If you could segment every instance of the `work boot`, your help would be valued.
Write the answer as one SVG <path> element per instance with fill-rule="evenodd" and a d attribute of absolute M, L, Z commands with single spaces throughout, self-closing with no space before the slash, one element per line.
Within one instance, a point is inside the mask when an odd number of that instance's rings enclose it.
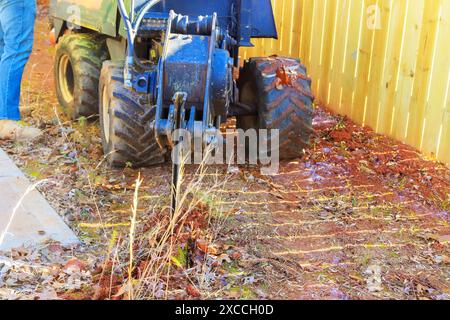
<path fill-rule="evenodd" d="M 30 127 L 26 127 L 19 124 L 18 122 L 10 120 L 0 120 L 0 140 L 24 141 L 30 141 L 34 140 L 38 138 L 42 135 L 42 131 L 36 128 Z"/>
<path fill-rule="evenodd" d="M 31 116 L 33 111 L 34 111 L 34 107 L 28 106 L 21 106 L 20 108 L 20 112 L 23 118 L 24 117 L 29 117 Z"/>

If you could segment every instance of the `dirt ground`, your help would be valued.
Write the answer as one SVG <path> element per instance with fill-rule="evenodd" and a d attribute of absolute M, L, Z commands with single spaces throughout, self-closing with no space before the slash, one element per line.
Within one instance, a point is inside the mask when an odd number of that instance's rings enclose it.
<path fill-rule="evenodd" d="M 170 165 L 141 170 L 111 170 L 104 164 L 97 121 L 68 121 L 57 105 L 53 91 L 52 56 L 55 48 L 50 47 L 44 9 L 40 14 L 36 29 L 36 45 L 24 79 L 22 104 L 34 106 L 33 116 L 23 120 L 45 130 L 45 138 L 33 145 L 4 143 L 0 144 L 32 180 L 49 179 L 40 189 L 65 220 L 77 233 L 84 245 L 77 248 L 63 248 L 54 242 L 38 248 L 24 248 L 0 255 L 0 299 L 88 299 L 158 298 L 306 299 L 450 299 L 450 168 L 426 158 L 414 149 L 373 132 L 318 107 L 315 112 L 314 127 L 316 132 L 311 147 L 302 159 L 283 164 L 277 176 L 260 176 L 258 167 L 244 166 L 237 168 L 211 167 L 198 178 L 197 168 L 187 168 L 187 184 L 198 181 L 189 196 L 200 198 L 175 227 L 178 237 L 170 238 L 169 257 L 158 269 L 159 277 L 147 274 L 161 258 L 161 233 L 155 238 L 155 227 L 167 221 L 163 208 L 168 204 Z M 138 194 L 138 211 L 131 210 L 139 173 L 143 181 Z M 129 231 L 136 225 L 135 235 Z M 135 252 L 130 256 L 130 246 Z"/>

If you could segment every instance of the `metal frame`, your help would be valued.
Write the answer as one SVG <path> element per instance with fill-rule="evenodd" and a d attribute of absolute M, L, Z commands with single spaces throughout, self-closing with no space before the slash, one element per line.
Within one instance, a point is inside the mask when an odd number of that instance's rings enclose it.
<path fill-rule="evenodd" d="M 172 34 L 191 34 L 196 37 L 201 34 L 209 38 L 207 61 L 200 61 L 206 68 L 202 114 L 202 121 L 197 121 L 198 107 L 190 106 L 189 122 L 184 126 L 190 130 L 193 137 L 201 132 L 204 145 L 214 143 L 221 123 L 221 115 L 225 117 L 242 108 L 238 101 L 233 101 L 238 97 L 234 93 L 229 99 L 225 98 L 225 103 L 232 103 L 233 108 L 225 107 L 226 113 L 222 110 L 221 114 L 213 113 L 212 108 L 212 96 L 219 91 L 212 87 L 212 83 L 216 83 L 221 81 L 220 77 L 213 79 L 213 58 L 219 47 L 229 51 L 232 61 L 224 68 L 238 67 L 238 48 L 243 45 L 250 46 L 250 39 L 252 35 L 252 8 L 255 4 L 253 0 L 229 0 L 228 3 L 233 3 L 231 10 L 233 14 L 237 14 L 234 21 L 234 31 L 229 29 L 230 25 L 219 27 L 219 17 L 215 11 L 211 17 L 198 17 L 197 21 L 190 22 L 191 16 L 177 15 L 172 9 L 164 19 L 164 7 L 168 1 L 184 10 L 190 6 L 178 0 L 167 1 L 155 0 L 148 1 L 141 5 L 138 13 L 135 0 L 130 0 L 131 13 L 126 12 L 126 6 L 124 0 L 118 0 L 118 8 L 123 21 L 124 21 L 128 44 L 124 70 L 124 83 L 126 87 L 144 93 L 156 86 L 156 104 L 157 108 L 155 121 L 151 125 L 155 131 L 156 141 L 162 149 L 174 147 L 171 135 L 176 125 L 174 117 L 174 105 L 164 101 L 166 85 L 164 78 L 169 46 L 172 40 Z M 164 20 L 166 24 L 150 23 L 150 28 L 155 28 L 159 31 L 165 31 L 165 38 L 163 44 L 163 52 L 158 64 L 157 68 L 148 73 L 136 72 L 135 41 L 142 27 L 148 27 L 148 21 L 159 21 Z M 202 10 L 197 7 L 199 0 L 194 0 L 193 6 L 195 10 Z M 230 30 L 239 36 L 237 40 L 230 36 Z M 223 4 L 213 4 L 208 5 L 220 9 Z M 225 87 L 224 92 L 234 91 L 232 87 Z M 197 58 L 192 57 L 193 64 Z M 154 11 L 163 8 L 162 12 Z M 157 75 L 153 83 L 153 75 Z M 272 7 L 262 5 L 267 9 Z M 190 97 L 186 97 L 188 102 Z"/>

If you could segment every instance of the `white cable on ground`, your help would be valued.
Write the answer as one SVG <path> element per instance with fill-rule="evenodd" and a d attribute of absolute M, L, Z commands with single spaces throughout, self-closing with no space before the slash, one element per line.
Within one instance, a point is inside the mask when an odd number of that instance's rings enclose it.
<path fill-rule="evenodd" d="M 8 234 L 8 231 L 10 228 L 18 210 L 22 204 L 25 198 L 40 185 L 47 183 L 50 180 L 46 179 L 41 181 L 40 181 L 28 187 L 23 196 L 21 197 L 16 205 L 13 210 L 5 229 L 0 233 L 0 247 L 1 247 L 7 234 Z"/>

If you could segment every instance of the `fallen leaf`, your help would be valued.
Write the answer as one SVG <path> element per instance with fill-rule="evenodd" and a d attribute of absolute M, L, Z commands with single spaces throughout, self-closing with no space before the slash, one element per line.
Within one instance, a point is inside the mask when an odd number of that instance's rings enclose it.
<path fill-rule="evenodd" d="M 361 284 L 365 283 L 364 282 L 364 280 L 359 274 L 355 273 L 353 273 L 349 275 L 351 279 L 356 281 Z"/>
<path fill-rule="evenodd" d="M 438 255 L 434 257 L 433 260 L 435 263 L 440 264 L 445 263 L 444 260 L 444 256 L 440 255 Z"/>
<path fill-rule="evenodd" d="M 224 262 L 225 263 L 231 263 L 231 260 L 229 255 L 225 254 L 221 254 L 216 260 L 216 263 L 215 267 L 222 266 Z"/>
<path fill-rule="evenodd" d="M 244 285 L 251 285 L 255 283 L 255 278 L 254 276 L 250 276 L 245 278 L 244 279 Z"/>
<path fill-rule="evenodd" d="M 227 170 L 227 173 L 230 174 L 236 174 L 240 172 L 240 171 L 239 167 L 233 166 L 229 166 Z"/>
<path fill-rule="evenodd" d="M 48 246 L 49 251 L 53 253 L 61 253 L 63 252 L 63 248 L 62 248 L 61 244 L 57 243 L 53 243 Z"/>
<path fill-rule="evenodd" d="M 233 299 L 239 299 L 241 296 L 241 291 L 239 290 L 233 290 L 231 291 L 227 294 L 228 298 Z"/>
<path fill-rule="evenodd" d="M 58 296 L 56 291 L 53 288 L 49 287 L 48 287 L 41 293 L 37 294 L 37 298 L 40 300 L 60 300 Z"/>
<path fill-rule="evenodd" d="M 419 237 L 426 240 L 433 240 L 440 243 L 441 244 L 446 244 L 450 243 L 450 235 L 444 235 L 425 233 L 427 234 L 419 234 L 418 237 Z"/>
<path fill-rule="evenodd" d="M 370 169 L 367 161 L 363 160 L 359 162 L 359 169 L 364 172 L 368 174 L 370 174 L 374 175 L 377 173 L 374 170 Z"/>
<path fill-rule="evenodd" d="M 417 284 L 416 289 L 418 294 L 422 295 L 428 292 L 428 288 L 424 286 L 421 284 Z"/>
<path fill-rule="evenodd" d="M 446 244 L 450 243 L 450 235 L 432 235 L 430 238 L 440 243 L 441 244 Z"/>
<path fill-rule="evenodd" d="M 241 253 L 236 251 L 237 252 L 232 253 L 230 256 L 232 260 L 238 260 L 242 258 L 242 254 Z"/>
<path fill-rule="evenodd" d="M 449 257 L 445 255 L 444 254 L 442 263 L 445 264 L 450 264 L 450 257 Z"/>
<path fill-rule="evenodd" d="M 379 292 L 383 291 L 382 285 L 381 268 L 379 265 L 372 265 L 367 268 L 365 274 L 368 275 L 368 276 L 366 280 L 367 284 L 367 289 L 371 292 Z"/>
<path fill-rule="evenodd" d="M 95 300 L 102 300 L 106 299 L 109 295 L 110 290 L 109 289 L 108 287 L 100 285 L 94 285 L 95 291 L 92 299 Z"/>
<path fill-rule="evenodd" d="M 13 289 L 5 288 L 0 288 L 0 296 L 2 300 L 16 300 L 20 298 L 20 297 Z"/>
<path fill-rule="evenodd" d="M 203 253 L 208 254 L 214 255 L 218 255 L 218 250 L 214 246 L 209 244 L 208 242 L 201 240 L 197 240 L 197 245 L 198 249 L 202 251 Z"/>
<path fill-rule="evenodd" d="M 78 273 L 86 270 L 86 264 L 78 259 L 76 258 L 72 258 L 66 263 L 64 267 L 64 271 L 67 273 Z"/>
<path fill-rule="evenodd" d="M 128 297 L 129 294 L 132 290 L 132 284 L 128 281 L 120 287 L 117 293 L 112 296 L 113 298 L 117 298 Z"/>
<path fill-rule="evenodd" d="M 190 284 L 186 287 L 186 291 L 188 294 L 189 295 L 196 298 L 199 298 L 201 295 L 200 291 L 194 286 Z"/>

